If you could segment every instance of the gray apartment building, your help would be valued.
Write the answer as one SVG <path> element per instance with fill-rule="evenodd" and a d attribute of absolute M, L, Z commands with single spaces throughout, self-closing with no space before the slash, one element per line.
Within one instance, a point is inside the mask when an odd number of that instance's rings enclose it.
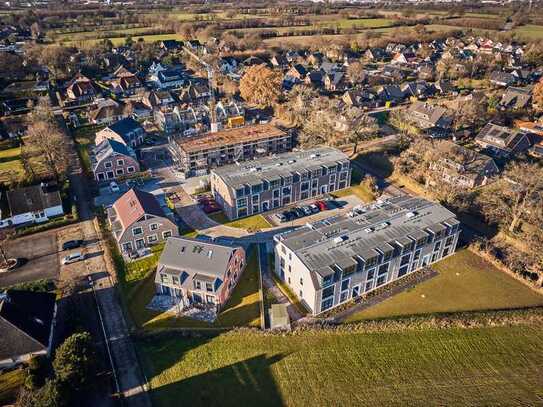
<path fill-rule="evenodd" d="M 326 219 L 275 236 L 275 272 L 296 294 L 313 315 L 319 314 L 359 296 L 397 280 L 415 271 L 438 261 L 454 253 L 460 231 L 460 223 L 452 212 L 440 205 L 417 197 L 401 196 L 382 202 L 377 202 L 348 215 Z"/>
<path fill-rule="evenodd" d="M 285 153 L 267 157 L 252 161 L 218 168 L 213 170 L 210 178 L 212 191 L 216 200 L 222 207 L 228 219 L 235 219 L 263 212 L 348 187 L 351 181 L 351 170 L 349 158 L 339 150 L 328 147 L 319 147 L 310 150 Z"/>
<path fill-rule="evenodd" d="M 290 151 L 293 145 L 292 135 L 271 124 L 260 124 L 223 130 L 216 132 L 212 132 L 199 136 L 173 139 L 170 143 L 169 148 L 175 163 L 187 178 L 207 174 L 210 169 L 236 162 L 249 160 L 271 154 L 275 154 Z"/>

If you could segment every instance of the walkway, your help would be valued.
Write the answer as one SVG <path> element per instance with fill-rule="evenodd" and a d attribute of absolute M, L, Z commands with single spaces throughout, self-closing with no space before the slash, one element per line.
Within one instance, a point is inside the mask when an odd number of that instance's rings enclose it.
<path fill-rule="evenodd" d="M 258 251 L 260 266 L 262 277 L 263 287 L 273 295 L 279 304 L 287 304 L 287 311 L 292 322 L 300 320 L 303 316 L 278 287 L 271 275 L 270 265 L 268 263 L 268 255 L 266 247 L 266 243 L 260 243 L 258 246 Z"/>

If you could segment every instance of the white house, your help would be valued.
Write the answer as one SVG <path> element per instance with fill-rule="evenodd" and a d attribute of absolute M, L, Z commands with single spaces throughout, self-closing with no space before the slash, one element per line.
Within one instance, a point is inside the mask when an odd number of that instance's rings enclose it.
<path fill-rule="evenodd" d="M 61 198 L 57 184 L 50 185 L 43 183 L 42 184 L 25 187 L 6 192 L 8 210 L 0 209 L 0 227 L 16 226 L 25 224 L 45 222 L 54 217 L 64 215 Z"/>

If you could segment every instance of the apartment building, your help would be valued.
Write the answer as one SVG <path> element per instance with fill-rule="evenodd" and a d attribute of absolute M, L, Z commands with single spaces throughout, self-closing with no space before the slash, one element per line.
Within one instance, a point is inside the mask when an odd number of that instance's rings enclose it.
<path fill-rule="evenodd" d="M 276 153 L 280 153 L 291 150 L 293 143 L 291 135 L 271 124 L 260 124 L 223 130 L 189 138 L 178 138 L 171 141 L 170 148 L 174 161 L 187 178 L 207 174 L 210 169 L 240 161 L 248 160 Z"/>
<path fill-rule="evenodd" d="M 454 253 L 460 231 L 460 223 L 452 212 L 440 205 L 417 197 L 403 196 L 375 203 L 349 215 L 328 218 L 275 236 L 275 273 L 297 294 L 304 305 L 315 315 L 322 313 L 361 295 L 395 281 Z"/>
<path fill-rule="evenodd" d="M 284 206 L 294 202 L 314 197 L 348 187 L 351 181 L 351 171 L 349 158 L 339 150 L 328 147 L 319 147 L 304 151 L 290 152 L 262 158 L 248 162 L 226 166 L 212 170 L 210 179 L 212 191 L 217 202 L 222 206 L 226 215 L 230 220 L 259 213 Z"/>

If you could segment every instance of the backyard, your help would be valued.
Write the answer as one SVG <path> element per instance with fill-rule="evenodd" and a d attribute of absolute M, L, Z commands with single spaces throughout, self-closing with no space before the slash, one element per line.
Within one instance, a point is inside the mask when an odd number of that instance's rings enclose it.
<path fill-rule="evenodd" d="M 259 271 L 256 250 L 249 250 L 247 265 L 233 293 L 225 307 L 219 315 L 216 321 L 212 324 L 184 317 L 177 317 L 171 314 L 153 311 L 146 308 L 156 291 L 154 280 L 156 266 L 163 246 L 154 246 L 153 255 L 145 259 L 127 264 L 123 283 L 121 284 L 124 301 L 132 320 L 137 327 L 147 330 L 158 328 L 174 328 L 181 327 L 204 328 L 219 328 L 241 326 L 260 326 Z"/>
<path fill-rule="evenodd" d="M 352 322 L 361 320 L 433 313 L 516 308 L 543 306 L 543 296 L 511 277 L 469 250 L 463 249 L 452 256 L 432 266 L 440 274 L 408 290 L 396 295 L 349 317 L 346 322 Z"/>
<path fill-rule="evenodd" d="M 356 405 L 360 406 L 393 405 L 455 406 L 480 405 L 537 405 L 543 395 L 543 353 L 540 345 L 543 338 L 543 329 L 537 323 L 527 326 L 463 329 L 454 328 L 365 334 L 354 332 L 309 331 L 277 335 L 243 331 L 224 333 L 218 336 L 192 338 L 171 333 L 139 339 L 138 345 L 150 383 L 153 405 L 168 406 L 182 402 L 192 406 L 233 406 L 256 405 L 261 406 Z"/>
<path fill-rule="evenodd" d="M 219 223 L 227 226 L 244 229 L 251 231 L 255 231 L 257 230 L 271 228 L 272 226 L 263 216 L 259 214 L 231 221 L 229 220 L 223 212 L 219 212 L 209 215 L 210 218 Z"/>

